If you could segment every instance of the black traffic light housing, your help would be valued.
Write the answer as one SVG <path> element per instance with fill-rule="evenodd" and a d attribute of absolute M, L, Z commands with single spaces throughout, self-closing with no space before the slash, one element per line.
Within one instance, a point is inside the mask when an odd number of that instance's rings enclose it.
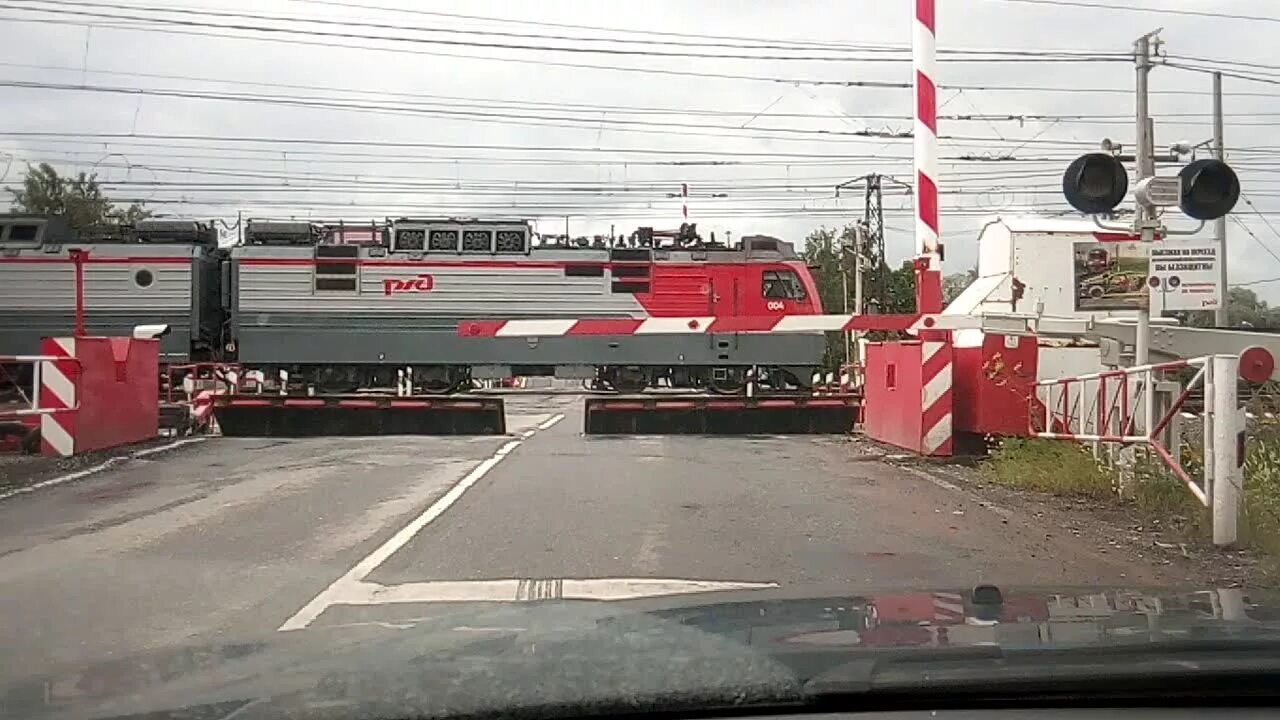
<path fill-rule="evenodd" d="M 1219 160 L 1210 158 L 1193 161 L 1180 171 L 1181 187 L 1180 210 L 1189 217 L 1199 220 L 1213 220 L 1224 216 L 1230 212 L 1238 200 L 1240 192 L 1240 187 L 1237 175 L 1227 164 Z"/>
<path fill-rule="evenodd" d="M 1066 199 L 1073 208 L 1085 214 L 1107 214 L 1122 202 L 1128 190 L 1128 174 L 1119 158 L 1107 153 L 1097 152 L 1080 156 L 1069 165 L 1063 176 L 1063 191 Z M 1181 188 L 1179 207 L 1184 214 L 1196 220 L 1213 220 L 1224 216 L 1232 210 L 1239 198 L 1240 186 L 1236 173 L 1225 163 L 1220 160 L 1209 158 L 1191 162 L 1179 172 Z"/>
<path fill-rule="evenodd" d="M 1069 165 L 1063 177 L 1063 192 L 1069 204 L 1081 212 L 1088 214 L 1110 213 L 1123 200 L 1128 190 L 1128 173 L 1119 159 L 1107 153 L 1098 152 L 1084 155 L 1078 158 Z"/>

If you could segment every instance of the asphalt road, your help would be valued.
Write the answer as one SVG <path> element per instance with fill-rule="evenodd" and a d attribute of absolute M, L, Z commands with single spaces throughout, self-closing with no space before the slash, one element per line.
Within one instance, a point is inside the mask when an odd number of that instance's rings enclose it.
<path fill-rule="evenodd" d="M 1011 516 L 917 474 L 862 456 L 846 437 L 583 437 L 581 397 L 527 394 L 508 398 L 508 436 L 468 438 L 211 439 L 143 460 L 133 460 L 91 477 L 0 500 L 0 673 L 9 679 L 184 643 L 216 643 L 336 624 L 393 622 L 431 612 L 442 600 L 494 600 L 554 596 L 608 599 L 716 589 L 850 585 L 865 589 L 967 587 L 983 581 L 1011 585 L 1141 584 L 1153 579 L 1147 569 L 1096 553 L 1069 539 L 1048 538 L 1035 521 Z"/>

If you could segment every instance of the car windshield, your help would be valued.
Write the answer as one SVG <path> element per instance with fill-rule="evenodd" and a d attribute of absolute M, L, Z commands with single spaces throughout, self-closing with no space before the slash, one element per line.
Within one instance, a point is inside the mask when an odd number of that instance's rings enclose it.
<path fill-rule="evenodd" d="M 694 3 L 267 0 L 16 0 L 0 8 L 0 169 L 0 656 L 0 715 L 7 717 L 185 717 L 585 715 L 672 709 L 734 714 L 775 706 L 834 710 L 831 698 L 869 692 L 1089 695 L 1105 677 L 1137 693 L 1151 678 L 1207 695 L 1210 683 L 1271 670 L 1280 536 L 1280 194 L 1274 145 L 1277 2 L 956 0 Z"/>

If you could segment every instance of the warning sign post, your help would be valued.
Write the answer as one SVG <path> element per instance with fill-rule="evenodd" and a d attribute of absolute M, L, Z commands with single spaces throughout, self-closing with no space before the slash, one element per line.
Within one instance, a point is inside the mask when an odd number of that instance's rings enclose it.
<path fill-rule="evenodd" d="M 1218 254 L 1215 242 L 1192 238 L 1168 238 L 1152 246 L 1150 252 L 1150 288 L 1152 294 L 1161 296 L 1163 308 L 1167 311 L 1215 310 L 1222 304 L 1222 291 L 1218 283 Z"/>

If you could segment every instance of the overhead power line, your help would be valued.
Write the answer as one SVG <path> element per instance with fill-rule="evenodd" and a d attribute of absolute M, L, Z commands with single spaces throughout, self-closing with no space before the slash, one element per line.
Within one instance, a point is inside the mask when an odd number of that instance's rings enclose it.
<path fill-rule="evenodd" d="M 421 107 L 410 105 L 377 105 L 358 100 L 343 101 L 305 96 L 291 96 L 185 90 L 173 88 L 148 88 L 6 80 L 0 79 L 0 87 L 57 91 L 85 92 L 272 105 L 390 115 L 408 115 L 464 119 L 468 121 L 529 126 L 567 127 L 596 130 L 603 126 L 619 132 L 658 133 L 669 135 L 724 137 L 731 132 L 733 137 L 778 140 L 826 140 L 909 137 L 875 130 L 830 130 L 787 127 L 711 125 L 705 123 L 640 120 L 612 117 L 591 118 L 561 115 L 539 115 L 526 112 L 490 112 Z M 796 135 L 805 137 L 789 138 L 775 135 Z M 671 128 L 688 130 L 675 131 Z"/>
<path fill-rule="evenodd" d="M 686 107 L 620 104 L 599 104 L 448 95 L 430 93 L 237 79 L 197 75 L 93 69 L 66 65 L 52 65 L 0 61 L 0 67 L 68 73 L 190 82 L 246 87 L 319 91 L 354 96 L 331 99 L 349 101 L 357 98 L 379 100 L 388 98 L 411 101 L 422 106 L 469 109 L 497 109 L 518 108 L 551 109 L 562 112 L 591 113 L 594 120 L 600 113 L 641 115 L 671 115 L 746 118 L 834 119 L 832 112 L 763 112 L 758 109 L 726 109 L 715 107 Z M 1123 114 L 958 113 L 937 115 L 939 120 L 986 122 L 1033 122 L 1037 121 L 1119 123 L 1132 123 L 1132 116 Z M 898 114 L 859 114 L 857 118 L 869 120 L 910 120 L 913 116 L 906 112 Z M 1211 118 L 1213 114 L 1202 112 L 1161 113 L 1162 119 L 1181 118 Z M 1280 117 L 1280 112 L 1225 113 L 1227 118 L 1251 118 Z"/>
<path fill-rule="evenodd" d="M 77 138 L 108 140 L 141 139 L 184 140 L 213 142 L 262 143 L 277 145 L 311 144 L 316 145 L 362 145 L 384 147 L 458 147 L 460 146 L 404 141 L 366 141 L 360 140 L 283 137 L 227 136 L 184 134 L 76 132 L 0 131 L 0 137 Z M 1067 149 L 1093 146 L 1091 142 L 1080 140 L 1052 138 L 994 138 L 987 136 L 975 136 L 942 134 L 937 137 L 953 146 L 971 144 L 987 145 L 993 142 L 1029 144 Z M 910 140 L 913 134 L 906 131 L 895 133 L 875 131 L 853 131 L 849 140 Z M 1250 152 L 1271 153 L 1272 148 L 1234 148 L 1233 152 L 1245 154 Z M 702 151 L 657 150 L 656 152 L 671 154 L 706 154 Z M 492 146 L 476 145 L 471 147 L 486 149 L 518 149 L 520 146 Z M 577 148 L 594 152 L 604 152 L 591 149 Z M 617 152 L 631 152 L 624 148 Z M 562 147 L 563 151 L 575 148 Z M 773 137 L 774 141 L 784 139 Z"/>
<path fill-rule="evenodd" d="M 849 57 L 825 55 L 779 55 L 712 53 L 660 49 L 650 44 L 646 47 L 595 47 L 579 45 L 553 45 L 393 35 L 385 32 L 409 30 L 432 32 L 429 28 L 406 28 L 402 25 L 341 21 L 197 9 L 172 9 L 160 7 L 116 4 L 109 6 L 77 0 L 56 0 L 53 7 L 31 7 L 32 3 L 54 2 L 50 0 L 10 0 L 10 4 L 0 4 L 0 8 L 57 15 L 150 23 L 175 26 L 233 30 L 272 34 L 369 40 L 372 33 L 309 27 L 287 27 L 275 24 L 252 24 L 238 21 L 217 23 L 176 17 L 68 8 L 72 6 L 173 15 L 252 20 L 270 23 L 290 22 L 324 27 L 361 28 L 378 32 L 374 36 L 378 41 L 442 46 L 581 54 L 627 55 L 641 57 L 694 58 L 728 60 L 829 62 L 912 62 L 909 53 L 898 57 L 871 56 Z M 1121 53 L 1066 53 L 1032 50 L 1009 50 L 1005 51 L 951 51 L 960 55 L 951 62 L 1129 62 L 1129 55 Z"/>
<path fill-rule="evenodd" d="M 163 32 L 167 34 L 316 47 L 328 50 L 341 49 L 429 57 L 438 57 L 580 69 L 647 74 L 665 76 L 761 82 L 775 84 L 906 89 L 910 87 L 910 83 L 873 81 L 828 80 L 812 78 L 784 77 L 633 66 L 624 66 L 582 63 L 523 57 L 504 57 L 375 45 L 379 38 L 367 38 L 363 44 L 281 37 L 247 35 L 175 28 L 154 28 L 112 23 L 93 23 L 92 26 L 135 32 Z M 0 21 L 82 26 L 87 23 L 66 19 L 0 15 Z"/>
<path fill-rule="evenodd" d="M 356 44 L 333 41 L 312 41 L 296 38 L 266 37 L 162 27 L 161 32 L 186 36 L 241 40 L 316 47 L 328 50 L 339 49 L 451 58 L 616 72 L 624 72 L 665 76 L 758 82 L 774 84 L 905 90 L 912 86 L 907 82 L 787 77 L 699 71 L 682 69 L 590 64 L 521 57 L 502 57 L 374 45 L 378 38 L 367 38 L 365 42 Z M 969 84 L 965 85 L 939 85 L 939 89 L 984 92 L 1017 92 L 1088 94 L 1132 94 L 1131 88 L 1110 88 L 1034 85 Z M 8 15 L 0 16 L 0 20 L 47 24 L 84 26 L 85 22 L 54 18 L 40 18 Z M 1152 95 L 1189 96 L 1208 96 L 1211 92 L 1199 90 L 1152 90 Z M 146 32 L 150 29 L 127 24 L 87 23 L 93 26 L 120 30 Z M 1230 91 L 1224 96 L 1274 98 L 1274 93 L 1264 92 Z"/>
<path fill-rule="evenodd" d="M 1280 17 L 1209 11 L 1143 6 L 1110 2 L 1097 2 L 1086 0 L 993 0 L 998 2 L 1024 4 L 1046 7 L 1065 6 L 1126 12 L 1149 13 L 1164 15 L 1188 16 L 1219 19 L 1225 19 L 1275 23 L 1280 22 Z"/>
<path fill-rule="evenodd" d="M 1173 68 L 1202 73 L 1219 73 L 1224 77 L 1271 85 L 1280 85 L 1280 76 L 1272 77 L 1244 73 L 1210 66 L 1194 65 L 1172 62 L 1164 62 L 1165 66 Z"/>
<path fill-rule="evenodd" d="M 291 0 L 297 3 L 372 11 L 376 11 L 418 16 L 439 17 L 525 26 L 551 27 L 592 31 L 641 35 L 645 38 L 658 37 L 667 37 L 716 41 L 758 41 L 759 38 L 740 36 L 712 35 L 649 29 L 637 29 L 520 19 L 506 18 L 422 10 L 408 7 L 404 8 L 329 0 Z M 843 43 L 772 38 L 772 42 L 794 45 L 805 48 L 845 48 L 850 47 Z M 909 50 L 909 46 L 902 44 L 901 49 Z"/>
<path fill-rule="evenodd" d="M 906 44 L 857 44 L 751 38 L 731 38 L 605 28 L 605 32 L 640 35 L 634 38 L 530 33 L 485 29 L 381 23 L 366 20 L 310 16 L 271 15 L 238 11 L 222 11 L 202 8 L 112 4 L 79 0 L 8 0 L 16 3 L 61 6 L 67 5 L 112 10 L 130 10 L 174 14 L 289 22 L 348 28 L 359 27 L 380 30 L 412 31 L 426 33 L 506 37 L 641 46 L 652 51 L 657 45 L 702 48 L 712 47 L 759 50 L 816 50 L 830 52 L 869 52 L 910 54 L 911 48 Z M 962 48 L 942 47 L 937 50 L 942 55 L 979 55 L 1091 57 L 1104 56 L 1127 57 L 1127 53 L 1118 53 L 1112 50 L 1069 49 L 1039 46 L 1035 48 Z M 440 17 L 478 17 L 407 9 L 401 12 Z M 670 36 L 711 38 L 694 42 L 656 39 Z M 335 4 L 365 10 L 374 9 L 351 4 Z M 597 31 L 602 29 L 588 26 L 564 26 Z M 767 59 L 754 55 L 750 59 Z"/>

